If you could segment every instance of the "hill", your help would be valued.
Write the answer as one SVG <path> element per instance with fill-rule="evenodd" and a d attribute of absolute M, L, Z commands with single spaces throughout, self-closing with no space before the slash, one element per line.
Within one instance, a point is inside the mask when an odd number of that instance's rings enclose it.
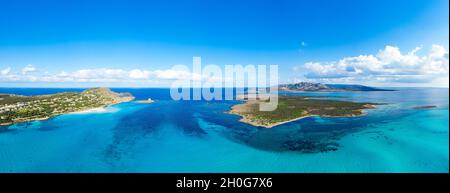
<path fill-rule="evenodd" d="M 290 84 L 285 84 L 279 85 L 279 90 L 281 91 L 292 92 L 324 92 L 334 92 L 353 91 L 392 91 L 394 90 L 376 88 L 367 86 L 359 85 L 336 84 L 324 84 L 320 83 L 302 82 L 298 82 L 300 83 Z"/>

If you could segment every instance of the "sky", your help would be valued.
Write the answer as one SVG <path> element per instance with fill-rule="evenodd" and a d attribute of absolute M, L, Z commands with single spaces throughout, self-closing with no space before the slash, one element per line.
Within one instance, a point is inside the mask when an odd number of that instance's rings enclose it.
<path fill-rule="evenodd" d="M 220 66 L 237 64 L 246 65 L 279 65 L 279 83 L 292 83 L 302 81 L 330 83 L 361 84 L 384 87 L 391 86 L 401 86 L 448 87 L 449 78 L 449 0 L 327 0 L 276 0 L 217 0 L 213 1 L 189 0 L 142 1 L 134 0 L 68 0 L 64 1 L 50 0 L 0 0 L 0 87 L 89 87 L 98 86 L 121 87 L 168 87 L 173 80 L 190 74 L 170 69 L 180 63 L 191 67 L 193 57 L 201 57 L 202 65 L 215 64 Z"/>

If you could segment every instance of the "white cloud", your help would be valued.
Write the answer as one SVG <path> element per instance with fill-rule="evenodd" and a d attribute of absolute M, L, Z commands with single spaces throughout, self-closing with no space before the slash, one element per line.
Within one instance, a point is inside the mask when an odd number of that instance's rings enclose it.
<path fill-rule="evenodd" d="M 29 73 L 31 72 L 35 72 L 36 70 L 36 69 L 32 64 L 28 64 L 27 66 L 22 69 L 22 74 L 24 74 L 24 75 Z"/>
<path fill-rule="evenodd" d="M 153 82 L 161 80 L 173 80 L 177 79 L 190 80 L 200 80 L 202 76 L 190 72 L 189 69 L 176 69 L 154 70 L 154 71 L 138 69 L 129 70 L 104 68 L 82 69 L 70 72 L 64 71 L 52 74 L 48 72 L 41 74 L 34 73 L 32 74 L 28 73 L 35 71 L 30 68 L 33 66 L 26 66 L 27 69 L 23 69 L 21 74 L 15 73 L 11 73 L 10 67 L 1 71 L 0 82 L 64 82 L 85 83 L 89 82 L 96 83 L 138 83 Z"/>
<path fill-rule="evenodd" d="M 2 70 L 1 70 L 0 74 L 3 76 L 5 76 L 9 74 L 11 70 L 11 69 L 12 68 L 8 67 L 6 68 Z"/>
<path fill-rule="evenodd" d="M 403 55 L 398 47 L 388 46 L 381 50 L 375 55 L 362 55 L 354 57 L 346 57 L 338 61 L 330 62 L 308 62 L 302 66 L 298 66 L 294 69 L 298 71 L 303 70 L 305 78 L 321 81 L 359 82 L 363 81 L 380 82 L 390 83 L 388 82 L 415 83 L 436 83 L 436 80 L 448 79 L 449 73 L 449 56 L 448 52 L 443 46 L 437 45 L 433 45 L 428 53 L 423 56 L 417 54 L 423 47 L 418 47 Z M 447 82 L 444 86 L 449 86 Z"/>
<path fill-rule="evenodd" d="M 167 70 L 157 70 L 153 72 L 153 74 L 156 78 L 161 79 L 173 79 L 192 80 L 197 80 L 199 79 L 199 75 L 197 75 L 185 70 L 176 70 L 171 69 Z"/>
<path fill-rule="evenodd" d="M 82 69 L 69 74 L 69 77 L 71 77 L 75 79 L 88 80 L 110 80 L 121 79 L 125 78 L 128 74 L 125 70 L 119 69 L 118 69 L 98 68 L 100 69 Z"/>
<path fill-rule="evenodd" d="M 146 79 L 150 78 L 151 72 L 149 71 L 137 69 L 136 69 L 129 71 L 129 77 L 132 79 Z"/>

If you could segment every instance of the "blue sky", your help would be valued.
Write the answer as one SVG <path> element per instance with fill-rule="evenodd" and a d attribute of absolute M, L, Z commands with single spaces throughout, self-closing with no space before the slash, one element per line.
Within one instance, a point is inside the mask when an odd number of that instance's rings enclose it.
<path fill-rule="evenodd" d="M 37 87 L 100 86 L 138 86 L 153 87 L 168 86 L 169 78 L 165 78 L 172 65 L 179 64 L 191 65 L 193 56 L 201 56 L 204 64 L 278 64 L 280 82 L 304 81 L 366 84 L 377 86 L 448 86 L 449 5 L 447 0 L 352 0 L 328 1 L 322 0 L 270 1 L 254 0 L 200 1 L 196 0 L 160 1 L 91 1 L 87 0 L 49 1 L 0 0 L 0 86 Z M 136 82 L 116 81 L 133 70 L 140 70 L 145 81 Z M 81 75 L 86 81 L 76 81 Z M 88 76 L 100 74 L 97 79 Z M 418 47 L 418 51 L 411 53 Z"/>

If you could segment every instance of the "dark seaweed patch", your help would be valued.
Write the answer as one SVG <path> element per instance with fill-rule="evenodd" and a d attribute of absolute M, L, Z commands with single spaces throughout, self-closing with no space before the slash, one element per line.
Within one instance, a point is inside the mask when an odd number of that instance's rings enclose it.
<path fill-rule="evenodd" d="M 304 153 L 318 153 L 338 150 L 339 144 L 334 142 L 326 142 L 324 143 L 310 140 L 301 139 L 297 140 L 287 141 L 282 144 L 282 148 L 290 151 L 294 151 Z"/>

